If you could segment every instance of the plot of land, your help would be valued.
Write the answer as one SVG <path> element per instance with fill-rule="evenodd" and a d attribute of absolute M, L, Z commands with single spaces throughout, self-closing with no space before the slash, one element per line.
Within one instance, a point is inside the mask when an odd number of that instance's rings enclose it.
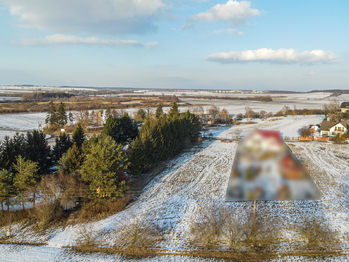
<path fill-rule="evenodd" d="M 211 203 L 223 204 L 234 210 L 240 207 L 246 209 L 252 209 L 253 204 L 249 202 L 241 202 L 225 203 L 225 194 L 238 142 L 224 143 L 217 140 L 213 142 L 205 141 L 203 148 L 189 151 L 169 163 L 166 169 L 151 182 L 143 191 L 139 199 L 125 210 L 106 219 L 91 224 L 99 233 L 105 245 L 112 246 L 117 238 L 118 229 L 126 222 L 131 221 L 139 216 L 146 215 L 158 223 L 164 231 L 164 239 L 161 243 L 162 248 L 172 252 L 190 249 L 189 241 L 190 237 L 189 226 L 190 222 L 199 217 L 202 211 Z M 286 225 L 295 225 L 307 217 L 323 217 L 329 224 L 332 229 L 338 231 L 339 244 L 335 247 L 348 255 L 349 247 L 349 161 L 349 147 L 345 145 L 335 145 L 331 143 L 309 142 L 310 143 L 293 142 L 288 144 L 291 149 L 308 171 L 321 191 L 322 195 L 322 200 L 296 201 L 278 201 L 260 202 L 256 205 L 258 210 L 267 210 L 279 219 Z M 99 258 L 110 262 L 113 258 L 117 261 L 122 261 L 121 257 L 89 255 L 77 255 L 60 248 L 64 245 L 74 245 L 76 235 L 73 227 L 57 229 L 40 239 L 49 245 L 45 247 L 12 247 L 0 245 L 0 252 L 5 260 L 22 261 L 24 257 L 30 261 L 38 260 L 45 261 L 52 261 L 59 260 L 63 257 L 73 260 L 93 260 Z M 285 231 L 282 237 L 282 242 L 281 246 L 283 250 L 292 250 L 299 239 L 291 231 Z M 262 121 L 254 126 L 260 128 L 278 129 L 283 128 L 287 129 L 284 122 L 273 121 L 266 123 Z M 231 135 L 247 131 L 253 127 L 248 125 L 245 126 L 235 126 L 224 132 Z M 34 241 L 27 233 L 12 239 L 17 240 Z M 297 129 L 303 125 L 303 120 L 298 123 L 290 119 L 290 127 Z M 162 257 L 160 261 L 173 261 L 173 257 L 166 258 Z M 300 262 L 303 258 L 293 258 Z M 342 257 L 343 262 L 347 258 Z"/>

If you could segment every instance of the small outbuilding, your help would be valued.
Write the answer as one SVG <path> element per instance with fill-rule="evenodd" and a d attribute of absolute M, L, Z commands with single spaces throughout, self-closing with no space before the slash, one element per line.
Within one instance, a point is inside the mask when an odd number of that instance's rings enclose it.
<path fill-rule="evenodd" d="M 341 111 L 342 113 L 349 112 L 349 102 L 343 102 L 341 105 Z"/>

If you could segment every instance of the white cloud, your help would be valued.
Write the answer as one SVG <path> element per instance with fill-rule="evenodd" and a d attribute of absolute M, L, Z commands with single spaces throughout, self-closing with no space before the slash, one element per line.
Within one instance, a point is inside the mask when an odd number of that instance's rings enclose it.
<path fill-rule="evenodd" d="M 332 63 L 336 62 L 339 57 L 330 51 L 317 50 L 309 51 L 305 51 L 301 53 L 294 49 L 280 49 L 276 50 L 264 48 L 261 49 L 244 51 L 240 52 L 235 51 L 212 54 L 204 58 L 206 60 L 220 63 L 225 64 L 230 63 L 253 62 L 261 62 L 278 63 L 293 64 L 297 63 L 302 64 L 325 63 Z"/>
<path fill-rule="evenodd" d="M 242 24 L 248 19 L 252 17 L 260 15 L 262 12 L 257 9 L 251 9 L 251 1 L 244 1 L 238 2 L 234 0 L 229 0 L 224 4 L 218 4 L 214 6 L 205 12 L 200 13 L 193 16 L 183 25 L 183 28 L 188 28 L 193 26 L 196 21 L 200 21 L 217 22 L 217 21 L 230 22 L 230 26 L 232 27 L 236 25 Z"/>
<path fill-rule="evenodd" d="M 227 33 L 231 35 L 244 35 L 244 33 L 233 28 L 231 28 L 227 29 L 215 30 L 214 33 L 215 35 L 219 35 L 223 33 Z"/>
<path fill-rule="evenodd" d="M 157 46 L 158 44 L 158 42 L 154 41 L 156 42 L 150 42 L 146 44 L 147 49 L 148 48 L 152 48 Z"/>
<path fill-rule="evenodd" d="M 304 75 L 308 76 L 312 76 L 317 74 L 315 71 L 311 70 L 309 71 L 304 73 Z"/>
<path fill-rule="evenodd" d="M 94 37 L 90 37 L 84 38 L 72 35 L 54 34 L 56 35 L 52 35 L 39 39 L 31 39 L 27 38 L 20 41 L 19 44 L 24 45 L 56 45 L 79 44 L 95 45 L 110 46 L 127 46 L 142 47 L 146 46 L 147 48 L 156 46 L 158 42 L 151 42 L 145 45 L 137 41 L 129 40 L 105 40 L 98 38 Z"/>
<path fill-rule="evenodd" d="M 51 30 L 64 33 L 67 32 L 85 32 L 114 34 L 127 33 L 142 33 L 157 30 L 154 24 L 154 20 L 161 17 L 164 17 L 167 6 L 163 0 L 67 0 L 0 0 L 3 3 L 8 7 L 11 15 L 18 17 L 23 26 Z"/>

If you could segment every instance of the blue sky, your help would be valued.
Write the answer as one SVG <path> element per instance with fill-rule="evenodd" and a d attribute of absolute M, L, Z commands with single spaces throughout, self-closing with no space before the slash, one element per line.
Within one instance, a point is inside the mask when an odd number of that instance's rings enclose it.
<path fill-rule="evenodd" d="M 348 87 L 349 73 L 348 57 L 349 27 L 349 1 L 315 1 L 311 0 L 277 1 L 258 0 L 254 1 L 213 0 L 50 0 L 0 0 L 0 21 L 1 25 L 0 46 L 0 85 L 22 84 L 124 87 L 151 88 L 173 88 L 287 90 L 342 89 Z"/>

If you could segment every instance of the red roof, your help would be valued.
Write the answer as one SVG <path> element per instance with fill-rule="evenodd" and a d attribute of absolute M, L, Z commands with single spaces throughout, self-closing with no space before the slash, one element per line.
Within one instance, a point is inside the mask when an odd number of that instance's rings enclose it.
<path fill-rule="evenodd" d="M 266 138 L 270 138 L 272 137 L 279 141 L 280 143 L 281 141 L 281 135 L 279 131 L 269 130 L 259 130 L 258 128 L 257 132 L 261 134 L 262 136 Z"/>

